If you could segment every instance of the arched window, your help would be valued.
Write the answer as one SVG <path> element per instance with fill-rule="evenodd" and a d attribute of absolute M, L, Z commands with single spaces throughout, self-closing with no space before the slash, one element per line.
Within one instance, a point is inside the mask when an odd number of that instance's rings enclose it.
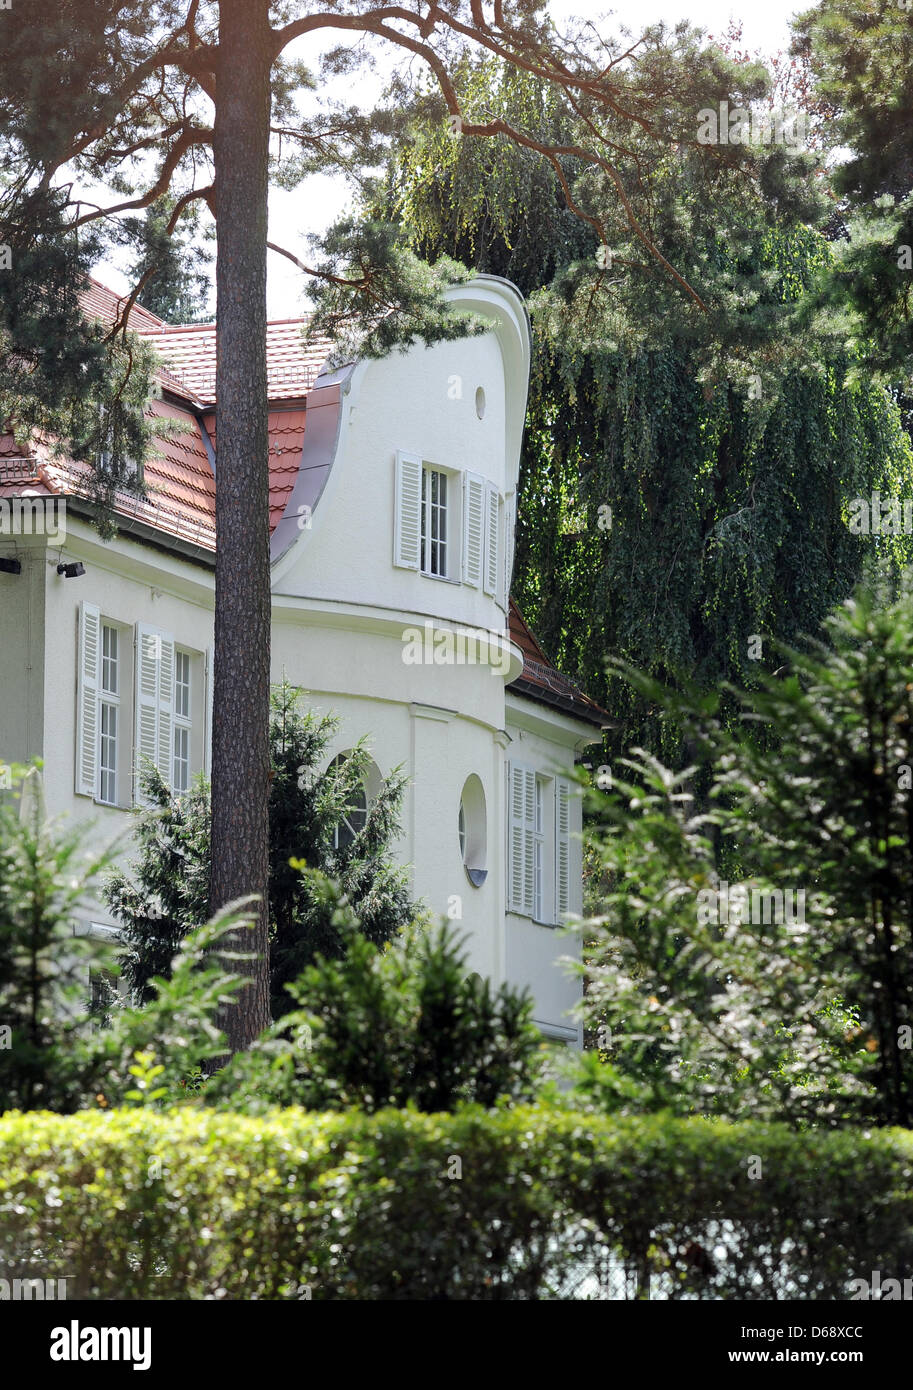
<path fill-rule="evenodd" d="M 347 849 L 366 824 L 368 807 L 368 790 L 364 782 L 359 782 L 352 790 L 346 810 L 343 816 L 333 828 L 333 848 L 337 851 Z M 343 752 L 336 756 L 329 766 L 328 772 L 340 767 L 350 756 L 350 752 Z"/>
<path fill-rule="evenodd" d="M 458 837 L 461 858 L 470 881 L 478 888 L 483 884 L 487 876 L 487 819 L 485 795 L 481 780 L 473 773 L 465 782 L 461 796 L 458 818 Z"/>

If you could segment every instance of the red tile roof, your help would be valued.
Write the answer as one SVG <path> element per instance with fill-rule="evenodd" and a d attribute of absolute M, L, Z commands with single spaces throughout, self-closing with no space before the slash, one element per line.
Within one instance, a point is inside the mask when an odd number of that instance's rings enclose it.
<path fill-rule="evenodd" d="M 82 295 L 82 304 L 88 318 L 99 320 L 109 326 L 114 323 L 119 316 L 128 296 L 119 296 L 112 290 L 90 276 L 88 288 Z M 128 325 L 131 330 L 138 332 L 155 331 L 164 326 L 164 321 L 139 304 L 134 304 L 128 318 Z"/>
<path fill-rule="evenodd" d="M 271 410 L 269 414 L 270 529 L 271 534 L 283 515 L 298 474 L 306 425 L 306 409 Z M 215 412 L 208 412 L 205 417 L 205 423 L 214 446 L 216 442 Z"/>
<path fill-rule="evenodd" d="M 522 673 L 508 688 L 540 702 L 560 709 L 599 727 L 604 727 L 611 717 L 594 701 L 580 690 L 571 680 L 560 673 L 548 660 L 524 619 L 515 601 L 511 597 L 509 613 L 509 631 L 512 640 L 523 652 L 524 664 Z"/>
<path fill-rule="evenodd" d="M 272 322 L 267 325 L 267 369 L 270 401 L 304 398 L 313 385 L 332 345 L 325 339 L 306 340 L 307 318 Z M 212 325 L 167 326 L 156 332 L 139 329 L 158 351 L 178 386 L 199 401 L 212 404 L 215 398 L 216 329 Z"/>

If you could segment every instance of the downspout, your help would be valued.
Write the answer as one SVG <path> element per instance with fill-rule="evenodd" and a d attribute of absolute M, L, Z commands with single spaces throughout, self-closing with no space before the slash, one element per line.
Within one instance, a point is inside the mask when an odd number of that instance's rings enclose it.
<path fill-rule="evenodd" d="M 216 462 L 214 446 L 205 423 L 204 416 L 201 410 L 191 405 L 190 408 L 195 420 L 197 422 L 214 478 L 216 474 Z"/>

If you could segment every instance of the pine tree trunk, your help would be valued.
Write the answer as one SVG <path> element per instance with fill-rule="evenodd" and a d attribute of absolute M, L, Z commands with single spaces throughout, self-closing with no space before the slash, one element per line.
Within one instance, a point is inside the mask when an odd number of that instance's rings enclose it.
<path fill-rule="evenodd" d="M 238 933 L 243 949 L 258 951 L 258 960 L 235 965 L 248 981 L 222 1020 L 233 1051 L 246 1047 L 269 1021 L 268 919 L 267 915 L 269 751 L 268 742 L 271 607 L 269 540 L 268 410 L 266 367 L 266 260 L 270 94 L 270 35 L 267 0 L 221 0 L 214 148 L 217 225 L 217 267 L 215 676 L 212 763 L 211 911 L 252 892 L 261 895 L 256 930 Z"/>

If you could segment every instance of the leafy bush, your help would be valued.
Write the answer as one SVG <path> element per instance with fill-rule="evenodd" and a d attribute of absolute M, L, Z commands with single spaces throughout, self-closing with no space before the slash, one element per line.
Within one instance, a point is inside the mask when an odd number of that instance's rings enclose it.
<path fill-rule="evenodd" d="M 112 989 L 103 1022 L 89 1008 L 89 969 L 102 971 L 115 964 L 109 943 L 73 935 L 73 917 L 93 901 L 95 881 L 110 862 L 110 852 L 95 854 L 86 850 L 86 827 L 64 828 L 44 818 L 38 771 L 16 776 L 21 799 L 0 804 L 0 1110 L 75 1110 L 81 1105 L 108 1107 L 121 1103 L 129 1091 L 137 1089 L 137 1053 L 149 1053 L 151 1067 L 164 1068 L 165 1098 L 176 1099 L 187 1089 L 180 1087 L 204 1062 L 226 1055 L 226 1040 L 216 1021 L 219 1010 L 242 983 L 225 969 L 226 940 L 245 921 L 243 904 L 234 904 L 179 943 L 174 961 L 169 955 L 170 978 L 152 978 L 145 1008 L 125 1008 Z"/>
<path fill-rule="evenodd" d="M 370 759 L 363 742 L 323 772 L 319 770 L 339 721 L 299 710 L 300 691 L 285 681 L 271 692 L 270 888 L 269 892 L 272 1016 L 279 1017 L 294 1007 L 286 988 L 317 955 L 338 956 L 345 950 L 322 896 L 303 868 L 320 869 L 338 880 L 355 910 L 364 936 L 379 944 L 391 939 L 418 911 L 408 894 L 406 874 L 390 860 L 390 846 L 397 836 L 405 778 L 396 771 L 382 781 L 365 812 L 359 808 Z M 152 976 L 167 976 L 180 939 L 208 918 L 210 793 L 207 781 L 199 777 L 189 792 L 175 796 L 152 765 L 146 765 L 140 780 L 151 807 L 138 815 L 135 834 L 140 852 L 129 873 L 111 873 L 105 898 L 120 922 L 124 944 L 121 955 L 125 979 L 138 1003 L 148 1000 Z"/>
<path fill-rule="evenodd" d="M 543 1050 L 542 1036 L 531 1020 L 532 999 L 506 984 L 494 991 L 490 982 L 468 972 L 462 942 L 450 926 L 417 925 L 406 937 L 381 951 L 360 934 L 357 921 L 334 885 L 315 876 L 314 893 L 322 893 L 334 927 L 349 944 L 341 960 L 317 960 L 289 989 L 299 1006 L 245 1053 L 236 1055 L 206 1090 L 212 1104 L 221 1096 L 231 1109 L 298 1104 L 314 1109 L 333 1109 L 356 1105 L 368 1111 L 410 1103 L 427 1112 L 450 1110 L 465 1101 L 492 1107 L 499 1099 L 528 1100 L 533 1096 Z"/>
<path fill-rule="evenodd" d="M 673 702 L 677 715 L 685 711 L 714 766 L 708 813 L 697 814 L 689 783 L 694 768 L 675 775 L 639 749 L 626 765 L 634 774 L 591 802 L 598 822 L 591 845 L 600 901 L 598 915 L 585 929 L 591 938 L 586 1018 L 610 1063 L 600 1078 L 590 1077 L 611 1104 L 713 1111 L 735 1117 L 749 1104 L 757 1114 L 816 1123 L 913 1124 L 913 587 L 908 579 L 896 599 L 863 590 L 831 616 L 825 628 L 829 644 L 785 653 L 786 665 L 743 698 L 746 725 L 734 735 L 714 723 L 711 706 Z M 744 877 L 737 895 L 725 863 L 743 865 Z M 628 673 L 644 693 L 660 694 L 652 684 Z"/>
<path fill-rule="evenodd" d="M 487 1112 L 474 1107 L 435 1116 L 406 1112 L 310 1114 L 295 1108 L 254 1118 L 189 1108 L 59 1116 L 14 1114 L 0 1121 L 0 1252 L 6 1267 L 70 1276 L 68 1297 L 150 1299 L 501 1299 L 599 1296 L 599 1271 L 614 1267 L 613 1294 L 630 1297 L 650 1284 L 653 1296 L 750 1299 L 850 1297 L 852 1280 L 902 1276 L 913 1256 L 913 1208 L 910 1190 L 913 1136 L 906 1132 L 796 1134 L 785 1127 L 651 1116 L 610 1121 L 554 1106 Z"/>
<path fill-rule="evenodd" d="M 15 798 L 0 799 L 0 1108 L 75 1110 L 88 1082 L 89 1061 L 76 1043 L 85 1030 L 89 969 L 107 959 L 99 942 L 73 935 L 72 918 L 88 902 L 90 882 L 109 862 L 108 854 L 92 855 L 86 850 L 85 833 L 77 828 L 64 830 L 43 818 L 39 772 L 15 768 Z"/>

